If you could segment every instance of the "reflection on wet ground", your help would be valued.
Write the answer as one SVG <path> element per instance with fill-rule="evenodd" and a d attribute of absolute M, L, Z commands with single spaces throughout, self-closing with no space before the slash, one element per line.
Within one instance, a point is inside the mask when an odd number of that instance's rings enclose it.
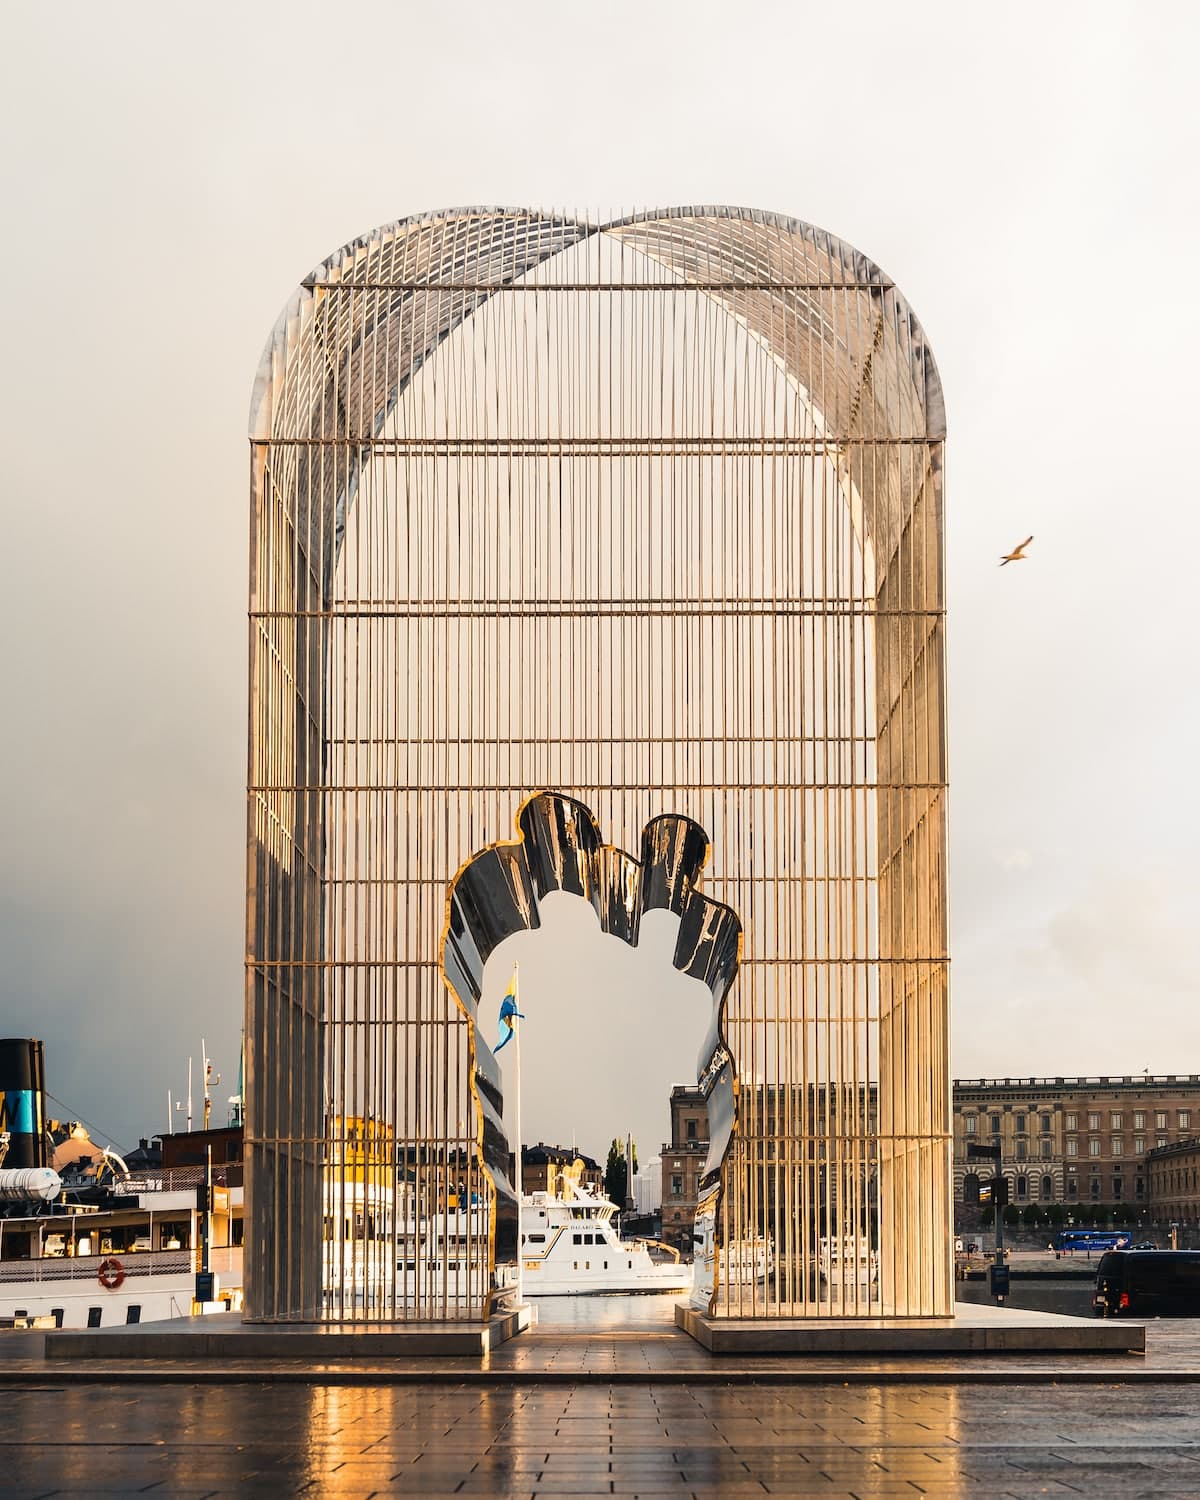
<path fill-rule="evenodd" d="M 221 1496 L 468 1496 L 661 1495 L 715 1497 L 772 1494 L 794 1496 L 1046 1496 L 1195 1497 L 1200 1491 L 1200 1437 L 1191 1386 L 841 1386 L 837 1381 L 815 1386 L 581 1386 L 468 1389 L 458 1386 L 75 1386 L 5 1391 L 0 1497 L 149 1495 L 191 1500 Z"/>
<path fill-rule="evenodd" d="M 648 1295 L 590 1296 L 529 1298 L 537 1309 L 538 1327 L 589 1329 L 610 1331 L 637 1328 L 674 1328 L 674 1306 L 682 1299 L 679 1293 Z"/>
<path fill-rule="evenodd" d="M 674 1307 L 681 1297 L 672 1294 L 645 1296 L 639 1295 L 531 1298 L 538 1311 L 538 1327 L 607 1331 L 646 1328 L 670 1328 L 674 1326 Z M 1014 1278 L 1006 1305 L 1016 1309 L 1085 1317 L 1092 1317 L 1092 1280 L 1028 1281 Z M 993 1305 L 986 1281 L 956 1282 L 955 1294 L 958 1301 L 974 1305 Z"/>

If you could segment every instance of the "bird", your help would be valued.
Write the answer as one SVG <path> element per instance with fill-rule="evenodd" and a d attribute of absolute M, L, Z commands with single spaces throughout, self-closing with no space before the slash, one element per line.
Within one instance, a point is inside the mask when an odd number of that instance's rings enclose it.
<path fill-rule="evenodd" d="M 1028 537 L 1009 553 L 1003 556 L 999 566 L 1003 567 L 1007 564 L 1014 561 L 1027 560 L 1025 556 L 1025 550 L 1033 540 L 1033 535 Z"/>

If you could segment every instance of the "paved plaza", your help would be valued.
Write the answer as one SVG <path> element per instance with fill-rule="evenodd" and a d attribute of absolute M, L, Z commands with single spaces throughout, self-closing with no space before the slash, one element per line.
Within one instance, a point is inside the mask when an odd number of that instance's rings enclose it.
<path fill-rule="evenodd" d="M 1200 1497 L 1200 1322 L 1150 1323 L 1146 1355 L 893 1360 L 714 1357 L 662 1320 L 650 1301 L 631 1305 L 640 1327 L 601 1327 L 571 1320 L 596 1314 L 571 1308 L 481 1360 L 433 1359 L 330 1364 L 315 1370 L 299 1361 L 45 1361 L 35 1340 L 0 1342 L 0 1500 L 58 1496 L 331 1496 L 744 1496 L 1117 1496 Z"/>
<path fill-rule="evenodd" d="M 1200 1427 L 1193 1387 L 1128 1386 L 764 1385 L 515 1387 L 273 1385 L 144 1385 L 35 1386 L 5 1390 L 1 1497 L 146 1495 L 194 1500 L 219 1496 L 584 1496 L 971 1496 L 1195 1496 L 1200 1494 Z"/>

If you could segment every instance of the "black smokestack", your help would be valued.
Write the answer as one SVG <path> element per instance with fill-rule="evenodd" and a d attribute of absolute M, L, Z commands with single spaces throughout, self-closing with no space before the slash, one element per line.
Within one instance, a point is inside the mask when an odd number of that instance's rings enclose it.
<path fill-rule="evenodd" d="M 34 1039 L 0 1039 L 0 1132 L 9 1131 L 10 1141 L 4 1164 L 6 1168 L 43 1167 L 47 1165 L 45 1135 L 43 1049 L 41 1041 Z"/>

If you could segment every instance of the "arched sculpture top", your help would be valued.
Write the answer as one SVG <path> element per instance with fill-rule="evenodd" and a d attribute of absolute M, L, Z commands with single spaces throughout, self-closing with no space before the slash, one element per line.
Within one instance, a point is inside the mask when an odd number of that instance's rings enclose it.
<path fill-rule="evenodd" d="M 281 314 L 261 358 L 250 414 L 250 437 L 257 443 L 305 446 L 333 441 L 361 447 L 356 460 L 329 466 L 295 485 L 305 507 L 296 519 L 336 553 L 344 534 L 346 505 L 355 492 L 358 470 L 407 386 L 444 341 L 496 292 L 524 289 L 629 290 L 652 271 L 655 287 L 683 286 L 711 297 L 739 319 L 806 394 L 819 387 L 824 441 L 846 466 L 848 480 L 861 496 L 874 554 L 886 561 L 898 546 L 909 508 L 881 478 L 876 445 L 937 442 L 946 434 L 941 382 L 923 330 L 895 285 L 869 258 L 823 230 L 784 216 L 736 207 L 704 206 L 656 210 L 604 222 L 524 209 L 477 207 L 420 215 L 390 223 L 347 244 L 307 275 Z M 555 280 L 554 259 L 575 246 L 606 239 L 623 247 L 620 278 L 599 262 L 588 283 Z M 314 487 L 322 524 L 313 528 Z"/>

